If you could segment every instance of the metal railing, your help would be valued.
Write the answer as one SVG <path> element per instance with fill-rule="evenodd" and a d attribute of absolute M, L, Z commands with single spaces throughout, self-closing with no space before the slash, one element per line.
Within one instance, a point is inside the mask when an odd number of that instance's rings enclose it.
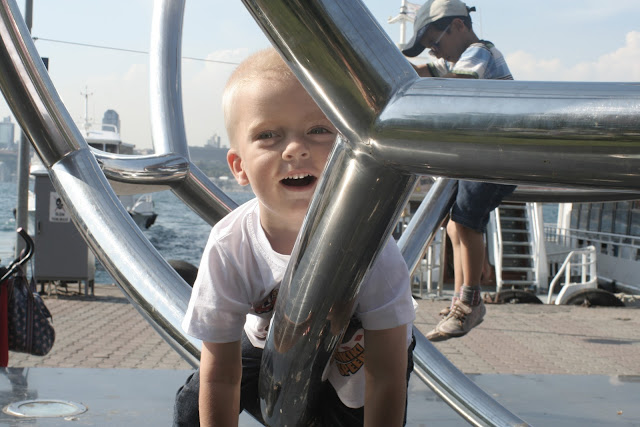
<path fill-rule="evenodd" d="M 552 224 L 546 223 L 544 227 L 546 241 L 552 243 L 570 248 L 579 248 L 588 245 L 593 245 L 598 253 L 618 258 L 636 261 L 640 260 L 640 237 L 627 235 L 590 231 L 571 228 L 560 228 Z"/>
<path fill-rule="evenodd" d="M 563 263 L 555 275 L 549 286 L 548 299 L 548 303 L 551 303 L 555 287 L 563 276 L 565 279 L 562 289 L 556 299 L 556 304 L 562 304 L 571 293 L 569 287 L 582 288 L 588 287 L 593 288 L 597 287 L 596 250 L 594 246 L 587 246 L 589 247 L 573 250 L 568 253 Z"/>
<path fill-rule="evenodd" d="M 435 294 L 436 297 L 441 297 L 443 289 L 445 266 L 445 253 L 446 231 L 442 226 L 437 232 L 435 237 L 428 246 L 425 255 L 421 258 L 420 262 L 412 275 L 412 285 L 417 277 L 419 282 L 417 286 L 413 286 L 413 295 L 423 298 L 434 294 L 433 286 L 434 280 L 434 270 L 437 270 L 437 278 Z"/>
<path fill-rule="evenodd" d="M 496 280 L 496 292 L 500 292 L 503 285 L 502 268 L 504 249 L 502 237 L 502 228 L 499 207 L 491 213 L 491 220 L 493 227 L 489 228 L 493 245 L 495 274 Z"/>

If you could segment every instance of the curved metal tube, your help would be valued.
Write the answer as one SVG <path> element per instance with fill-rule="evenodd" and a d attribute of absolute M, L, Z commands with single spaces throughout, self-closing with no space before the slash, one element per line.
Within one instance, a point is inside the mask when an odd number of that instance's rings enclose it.
<path fill-rule="evenodd" d="M 417 266 L 439 227 L 442 226 L 447 217 L 454 202 L 457 191 L 457 181 L 448 179 L 438 178 L 434 183 L 416 211 L 412 217 L 406 229 L 403 233 L 398 241 L 398 245 L 407 264 L 409 272 L 413 272 Z"/>
<path fill-rule="evenodd" d="M 339 155 L 367 165 L 367 170 L 391 166 L 399 177 L 406 172 L 497 181 L 555 184 L 596 185 L 622 189 L 636 189 L 638 185 L 640 138 L 637 120 L 640 92 L 634 85 L 563 85 L 534 82 L 474 82 L 418 78 L 412 68 L 381 30 L 375 31 L 374 19 L 358 1 L 319 0 L 303 4 L 270 0 L 244 0 L 247 7 L 321 108 L 348 139 Z M 284 280 L 264 353 L 261 392 L 263 411 L 267 423 L 274 425 L 305 424 L 307 414 L 308 380 L 317 379 L 336 343 L 336 334 L 327 334 L 327 328 L 340 328 L 346 323 L 326 321 L 326 300 L 332 292 L 352 296 L 388 235 L 371 234 L 368 238 L 357 235 L 360 223 L 377 224 L 368 231 L 384 228 L 382 216 L 393 222 L 397 211 L 378 209 L 350 191 L 357 187 L 364 195 L 370 183 L 366 174 L 346 176 L 349 161 L 332 158 L 330 172 L 306 221 Z M 389 191 L 378 194 L 388 206 L 401 203 L 403 195 Z M 323 308 L 308 334 L 302 320 L 313 314 L 308 307 Z M 331 285 L 309 283 L 316 277 L 333 277 L 337 270 L 340 274 Z M 343 271 L 339 263 L 347 254 L 354 255 L 353 266 Z M 319 353 L 300 363 L 305 348 L 321 349 Z M 304 303 L 305 310 L 296 312 L 288 301 Z M 335 229 L 350 233 L 338 244 Z M 327 194 L 340 198 L 328 210 Z M 618 165 L 612 174 L 602 165 L 614 162 Z M 545 144 L 542 150 L 532 143 L 534 137 Z M 334 214 L 336 203 L 342 203 L 340 216 Z M 332 193 L 334 185 L 340 187 L 342 193 Z M 592 167 L 587 173 L 576 165 Z M 299 270 L 315 272 L 312 278 Z M 323 211 L 322 219 L 314 215 Z"/>
<path fill-rule="evenodd" d="M 611 191 L 595 189 L 560 188 L 552 187 L 537 187 L 524 185 L 520 185 L 516 189 L 506 200 L 524 202 L 557 203 L 601 202 L 614 201 L 636 200 L 640 199 L 640 193 L 633 191 Z"/>
<path fill-rule="evenodd" d="M 416 339 L 416 346 L 414 351 L 415 373 L 453 409 L 472 425 L 482 426 L 524 427 L 530 425 L 507 410 L 462 373 L 423 336 L 418 329 L 414 327 L 414 335 Z"/>
<path fill-rule="evenodd" d="M 185 1 L 155 1 L 152 23 L 150 50 L 150 70 L 154 70 L 150 75 L 150 97 L 152 136 L 156 154 L 174 153 L 189 158 L 188 146 L 186 136 L 182 103 L 181 80 L 181 40 Z"/>
<path fill-rule="evenodd" d="M 472 425 L 481 426 L 524 426 L 528 424 L 506 409 L 480 388 L 456 367 L 432 345 L 414 325 L 413 330 L 416 341 L 414 353 L 414 372 L 420 378 L 453 409 Z M 454 203 L 457 190 L 457 181 L 439 178 L 434 183 L 397 243 L 411 272 L 415 269 L 430 242 L 438 229 L 447 218 L 451 207 Z"/>
<path fill-rule="evenodd" d="M 140 231 L 118 200 L 88 149 L 82 149 L 74 152 L 52 165 L 49 174 L 56 189 L 64 200 L 67 208 L 71 207 L 71 215 L 77 228 L 81 231 L 94 253 L 99 254 L 101 262 L 125 292 L 133 304 L 169 344 L 194 366 L 198 364 L 200 342 L 184 335 L 180 326 L 192 290 L 153 247 Z"/>
<path fill-rule="evenodd" d="M 18 8 L 14 1 L 1 0 L 2 9 L 0 11 L 2 22 L 0 29 L 0 59 L 2 63 L 0 79 L 3 94 L 14 115 L 19 116 L 21 127 L 33 145 L 45 166 L 49 167 L 56 161 L 81 147 L 82 137 L 58 96 L 47 96 L 57 93 L 49 78 L 42 80 L 40 76 L 48 74 L 36 49 Z M 51 113 L 60 112 L 59 117 Z"/>
<path fill-rule="evenodd" d="M 17 5 L 12 0 L 0 0 L 0 37 L 3 42 L 0 46 L 0 87 L 16 118 L 46 165 L 55 188 L 63 199 L 76 226 L 105 267 L 123 289 L 136 308 L 154 325 L 160 334 L 187 360 L 195 366 L 198 362 L 200 342 L 185 337 L 180 326 L 190 294 L 190 288 L 164 260 L 143 235 L 121 204 L 102 173 L 96 161 L 55 91 L 29 36 Z"/>
<path fill-rule="evenodd" d="M 389 104 L 376 122 L 376 142 L 372 144 L 372 154 L 391 165 L 416 173 L 423 173 L 456 178 L 576 187 L 586 186 L 637 191 L 640 180 L 640 160 L 637 155 L 640 145 L 639 121 L 640 109 L 640 86 L 634 83 L 573 83 L 446 79 L 420 79 L 404 91 Z"/>
<path fill-rule="evenodd" d="M 155 154 L 151 156 L 138 156 L 109 154 L 94 149 L 94 153 L 105 174 L 118 194 L 134 194 L 145 192 L 161 191 L 169 188 L 204 220 L 213 225 L 238 205 L 214 184 L 190 160 L 184 122 L 181 93 L 181 47 L 182 23 L 184 12 L 184 0 L 160 0 L 155 2 L 152 23 L 150 54 L 150 68 L 155 71 L 150 74 L 150 108 L 153 142 Z"/>
<path fill-rule="evenodd" d="M 190 161 L 183 114 L 181 91 L 181 47 L 182 23 L 184 12 L 184 0 L 160 0 L 154 2 L 150 54 L 150 67 L 157 72 L 151 74 L 150 91 L 152 134 L 154 146 L 157 154 L 175 154 L 183 157 L 189 163 L 183 179 L 168 182 L 172 191 L 202 218 L 213 225 L 238 205 L 207 178 L 205 174 Z M 161 162 L 156 167 L 160 171 L 163 166 Z"/>
<path fill-rule="evenodd" d="M 389 236 L 394 223 L 398 218 L 414 188 L 417 180 L 415 175 L 399 173 L 353 151 L 343 139 L 339 137 L 326 170 L 331 174 L 324 174 L 310 208 L 303 232 L 299 237 L 280 288 L 273 319 L 263 354 L 259 387 L 263 414 L 268 425 L 308 425 L 311 410 L 309 404 L 310 385 L 321 381 L 322 374 L 351 316 L 360 284 L 368 269 Z M 396 197 L 379 199 L 379 194 L 392 194 Z M 350 218 L 352 212 L 362 213 Z"/>

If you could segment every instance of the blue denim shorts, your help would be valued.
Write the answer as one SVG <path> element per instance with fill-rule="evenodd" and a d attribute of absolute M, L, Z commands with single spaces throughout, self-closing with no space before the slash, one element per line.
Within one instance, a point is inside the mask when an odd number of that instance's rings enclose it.
<path fill-rule="evenodd" d="M 504 198 L 509 195 L 515 190 L 516 186 L 473 181 L 465 181 L 459 180 L 456 200 L 451 210 L 451 220 L 457 223 L 481 233 L 483 233 L 486 229 L 491 211 L 498 207 Z"/>

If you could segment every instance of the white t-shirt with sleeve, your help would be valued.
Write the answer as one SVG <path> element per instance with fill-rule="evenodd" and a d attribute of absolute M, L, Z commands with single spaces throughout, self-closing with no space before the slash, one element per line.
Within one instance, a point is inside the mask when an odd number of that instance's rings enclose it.
<path fill-rule="evenodd" d="M 461 55 L 457 62 L 452 63 L 440 58 L 428 64 L 429 70 L 434 77 L 444 76 L 449 73 L 468 76 L 477 79 L 486 79 L 513 80 L 513 78 L 507 64 L 501 52 L 490 41 L 480 41 L 470 45 Z"/>
<path fill-rule="evenodd" d="M 256 198 L 237 208 L 214 226 L 205 248 L 186 314 L 182 324 L 186 333 L 203 341 L 221 343 L 237 341 L 241 339 L 243 329 L 254 346 L 263 348 L 272 316 L 279 287 L 284 275 L 290 256 L 277 253 L 272 248 L 260 224 L 259 205 Z M 345 405 L 356 408 L 364 405 L 364 371 L 361 366 L 364 359 L 363 329 L 376 330 L 392 328 L 407 324 L 407 347 L 412 340 L 411 325 L 415 317 L 408 270 L 395 241 L 391 238 L 385 246 L 361 287 L 356 303 L 354 317 L 325 374 Z"/>

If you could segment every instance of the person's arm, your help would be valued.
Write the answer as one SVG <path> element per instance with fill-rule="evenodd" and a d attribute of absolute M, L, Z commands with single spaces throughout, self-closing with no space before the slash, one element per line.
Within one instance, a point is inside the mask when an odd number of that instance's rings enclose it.
<path fill-rule="evenodd" d="M 472 75 L 464 74 L 447 73 L 446 75 L 440 77 L 447 78 L 451 78 L 470 79 L 476 79 L 476 77 Z"/>
<path fill-rule="evenodd" d="M 411 64 L 416 71 L 420 77 L 433 77 L 433 76 L 428 65 L 429 64 L 425 64 L 419 65 L 411 63 Z"/>
<path fill-rule="evenodd" d="M 387 427 L 402 426 L 404 417 L 407 386 L 406 378 L 407 362 L 407 325 L 402 325 L 395 328 L 382 330 L 365 330 L 365 379 L 366 387 L 365 391 L 364 422 L 365 427 L 383 426 Z"/>
<path fill-rule="evenodd" d="M 240 398 L 240 388 L 242 371 L 241 358 L 241 345 L 240 341 L 228 343 L 217 343 L 203 342 L 201 354 L 199 403 L 200 421 L 200 426 L 237 426 L 239 418 Z"/>
<path fill-rule="evenodd" d="M 421 65 L 413 64 L 411 64 L 417 73 L 421 77 L 431 77 L 452 78 L 473 79 L 478 77 L 470 74 L 458 74 L 449 72 L 445 74 L 436 76 L 432 72 L 430 63 L 426 63 Z"/>

